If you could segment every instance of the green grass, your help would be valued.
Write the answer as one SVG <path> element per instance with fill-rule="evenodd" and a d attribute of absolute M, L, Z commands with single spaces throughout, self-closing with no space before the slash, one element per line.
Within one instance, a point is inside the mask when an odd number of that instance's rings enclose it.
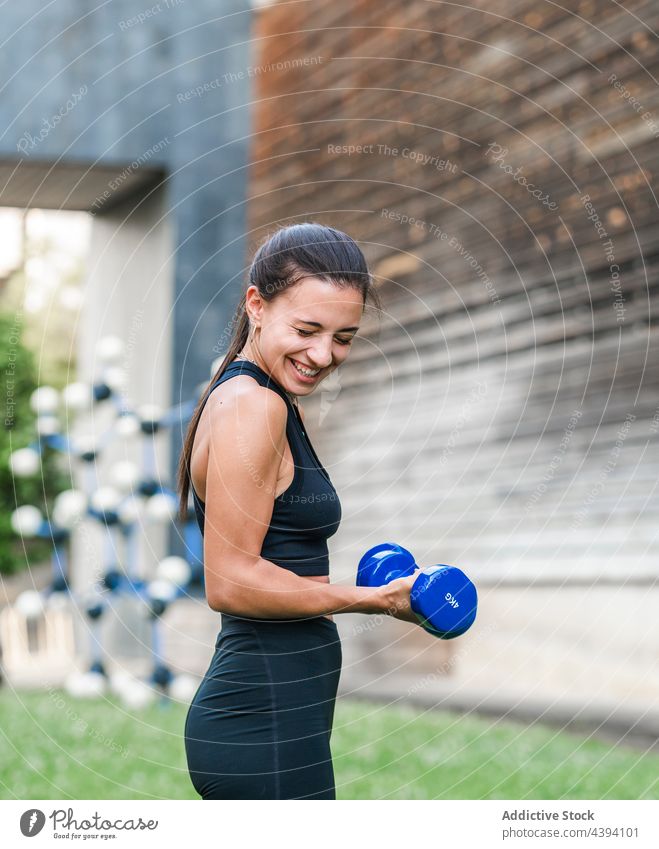
<path fill-rule="evenodd" d="M 581 735 L 536 724 L 531 726 L 521 723 L 405 706 L 387 706 L 373 703 L 339 702 L 336 709 L 332 742 L 338 798 L 455 799 L 656 799 L 659 793 L 659 754 L 614 745 Z"/>
<path fill-rule="evenodd" d="M 623 747 L 550 728 L 403 706 L 385 706 L 374 702 L 337 701 L 332 742 L 338 799 L 441 799 L 560 799 L 657 799 L 659 789 L 659 754 Z M 187 706 L 166 701 L 141 712 L 128 712 L 115 699 L 75 700 L 62 691 L 13 693 L 0 689 L 0 797 L 6 799 L 199 799 L 189 780 L 182 736 Z"/>

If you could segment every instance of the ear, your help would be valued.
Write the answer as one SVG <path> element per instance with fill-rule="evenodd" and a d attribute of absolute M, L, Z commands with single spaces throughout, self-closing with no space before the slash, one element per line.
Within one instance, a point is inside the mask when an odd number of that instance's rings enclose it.
<path fill-rule="evenodd" d="M 248 316 L 256 328 L 259 327 L 261 322 L 264 302 L 259 293 L 258 287 L 254 285 L 250 285 L 246 292 L 246 308 Z"/>

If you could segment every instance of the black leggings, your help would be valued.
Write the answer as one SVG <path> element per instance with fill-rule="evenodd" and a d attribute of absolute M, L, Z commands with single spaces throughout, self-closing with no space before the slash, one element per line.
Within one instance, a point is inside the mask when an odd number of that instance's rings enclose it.
<path fill-rule="evenodd" d="M 187 762 L 192 784 L 203 799 L 336 799 L 330 743 L 335 701 L 342 662 L 341 644 L 336 623 L 324 616 L 293 620 L 249 620 L 223 614 L 221 628 L 210 665 L 189 707 L 184 731 Z"/>

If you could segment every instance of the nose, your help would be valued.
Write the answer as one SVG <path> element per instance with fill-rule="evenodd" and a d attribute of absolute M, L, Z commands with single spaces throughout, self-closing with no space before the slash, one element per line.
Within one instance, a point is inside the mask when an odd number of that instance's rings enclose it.
<path fill-rule="evenodd" d="M 332 338 L 328 335 L 326 338 L 322 337 L 316 337 L 312 345 L 307 350 L 307 354 L 310 362 L 314 368 L 325 368 L 331 365 L 333 359 L 332 352 Z"/>

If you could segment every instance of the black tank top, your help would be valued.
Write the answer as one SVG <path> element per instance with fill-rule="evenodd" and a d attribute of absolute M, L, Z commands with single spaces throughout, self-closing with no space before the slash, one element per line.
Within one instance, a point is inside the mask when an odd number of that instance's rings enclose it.
<path fill-rule="evenodd" d="M 233 360 L 211 388 L 211 392 L 224 381 L 240 374 L 247 374 L 255 378 L 259 384 L 275 391 L 285 400 L 288 410 L 286 434 L 294 462 L 294 477 L 286 491 L 275 498 L 270 525 L 263 541 L 260 556 L 301 576 L 329 575 L 329 561 L 327 539 L 337 531 L 341 520 L 341 508 L 339 499 L 328 474 L 320 462 L 309 440 L 298 412 L 281 386 L 256 364 L 245 360 Z M 191 481 L 191 486 L 197 519 L 202 535 L 204 531 L 205 505 L 198 496 Z"/>

